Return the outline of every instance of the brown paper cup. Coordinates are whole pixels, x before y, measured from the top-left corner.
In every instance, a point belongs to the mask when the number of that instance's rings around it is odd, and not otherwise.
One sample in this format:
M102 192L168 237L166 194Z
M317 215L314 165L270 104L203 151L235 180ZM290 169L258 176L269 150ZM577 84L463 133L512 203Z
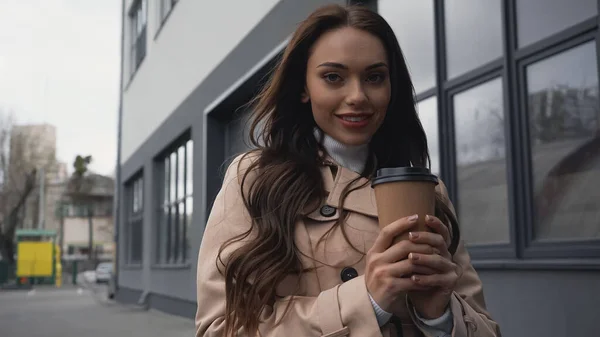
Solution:
M415 231L427 231L427 227L425 224L425 214L433 215L435 211L435 188L438 183L437 177L430 173L429 169L417 167L400 167L396 168L386 168L378 170L372 184L375 194L379 220L380 229L399 219L415 214L419 215L418 223L414 228ZM394 243L408 238L408 232L396 237Z

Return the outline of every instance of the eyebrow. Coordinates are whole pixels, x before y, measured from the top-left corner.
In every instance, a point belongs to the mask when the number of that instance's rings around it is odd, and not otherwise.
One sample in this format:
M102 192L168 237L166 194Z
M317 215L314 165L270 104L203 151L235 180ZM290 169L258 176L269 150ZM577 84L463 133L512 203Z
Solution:
M331 67L345 70L349 70L347 66L343 64L334 62L326 62L321 64L316 68L323 67ZM388 68L387 64L383 62L379 62L373 64L366 67L366 70L369 70L381 67L385 67Z

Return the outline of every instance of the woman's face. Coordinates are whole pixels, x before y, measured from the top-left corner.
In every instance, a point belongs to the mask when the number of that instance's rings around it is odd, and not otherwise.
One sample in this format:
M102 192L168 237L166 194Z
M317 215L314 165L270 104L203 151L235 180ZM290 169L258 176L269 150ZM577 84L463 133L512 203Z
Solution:
M369 142L383 121L390 101L391 89L387 53L381 41L369 33L349 26L324 33L314 44L308 60L306 76L306 87L302 97L302 102L311 104L313 116L319 128L336 140L347 145L361 145Z

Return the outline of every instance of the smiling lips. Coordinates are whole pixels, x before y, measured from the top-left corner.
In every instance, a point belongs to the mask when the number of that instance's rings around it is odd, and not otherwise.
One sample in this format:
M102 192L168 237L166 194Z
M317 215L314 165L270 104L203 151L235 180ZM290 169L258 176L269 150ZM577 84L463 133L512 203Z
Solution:
M369 122L371 116L372 118L372 114L360 113L351 113L347 114L335 115L340 120L342 125L349 128L360 128L365 127Z

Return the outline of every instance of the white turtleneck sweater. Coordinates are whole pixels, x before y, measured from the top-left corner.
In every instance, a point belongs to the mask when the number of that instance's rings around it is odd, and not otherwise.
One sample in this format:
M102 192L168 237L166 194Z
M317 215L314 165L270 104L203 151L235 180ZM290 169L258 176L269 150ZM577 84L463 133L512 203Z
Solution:
M363 171L369 154L368 143L356 146L349 146L338 141L326 134L323 134L322 145L329 156L339 165L358 173ZM413 309L416 316L422 323L422 327L428 330L429 334L438 337L450 336L453 328L453 318L449 307L444 314L439 318L428 320L423 318ZM375 312L377 320L381 327L391 319L392 315L381 308L369 293L369 297ZM320 141L322 132L318 127L315 131L315 137Z

